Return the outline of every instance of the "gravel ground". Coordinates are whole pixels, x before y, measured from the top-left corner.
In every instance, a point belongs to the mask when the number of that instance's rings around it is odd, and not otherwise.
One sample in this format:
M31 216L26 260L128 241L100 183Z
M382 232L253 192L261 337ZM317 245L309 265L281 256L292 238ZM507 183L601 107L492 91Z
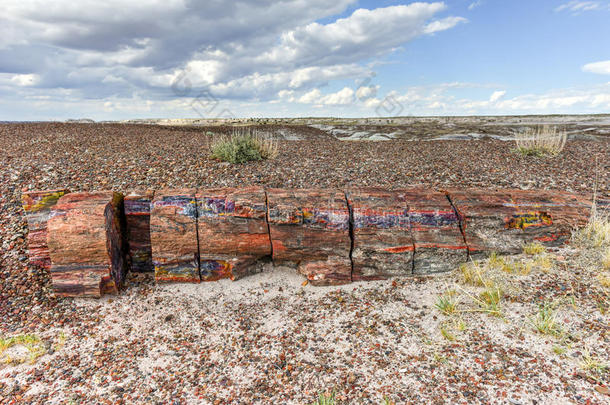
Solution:
M511 152L511 143L495 140L411 142L397 140L381 142L342 142L315 128L294 126L289 131L300 133L307 141L280 141L277 160L234 166L208 159L209 132L228 132L228 128L198 128L108 124L44 124L0 124L0 337L29 333L41 338L44 354L32 364L0 364L0 403L310 403L320 391L335 391L341 403L380 403L384 396L397 403L607 403L608 372L583 371L583 361L596 357L607 364L610 357L609 318L606 306L608 293L589 270L578 265L576 252L554 252L560 258L552 271L533 270L530 275L516 276L508 284L518 287L506 292L502 318L467 310L460 319L465 328L453 328L454 317L443 315L434 307L439 293L455 286L467 296L478 293L477 287L462 286L459 273L325 288L303 287L294 269L265 267L261 274L233 283L156 286L149 276L131 277L128 289L118 296L97 300L59 300L52 296L47 273L27 267L25 239L28 230L20 206L21 190L65 187L76 190L260 185L297 188L364 186L496 187L539 188L591 193L597 176L600 195L610 196L610 142L571 141L559 158L522 157ZM540 300L557 302L558 319L571 338L567 340L534 333L528 319L536 314ZM5 352L18 357L22 348L14 347Z

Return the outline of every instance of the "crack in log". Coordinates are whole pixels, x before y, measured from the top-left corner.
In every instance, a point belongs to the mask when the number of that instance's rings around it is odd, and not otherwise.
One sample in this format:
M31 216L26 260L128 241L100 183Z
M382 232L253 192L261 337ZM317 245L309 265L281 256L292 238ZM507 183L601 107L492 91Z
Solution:
M269 239L270 249L270 257L273 264L273 245L270 227L269 210L269 201L268 194L266 189L262 189L265 194L265 220L267 227L267 231Z
M353 257L353 252L355 243L354 226L354 219L353 208L350 203L347 191L344 191L345 200L348 210L348 214L349 218L348 223L348 231L350 239L350 247L349 256L351 267L350 278L350 282L353 282L354 264Z
M445 191L445 195L451 206L455 214L458 219L458 225L464 241L466 247L467 257L467 261L471 260L470 254L470 250L466 236L465 231L464 216L460 213L458 209L453 202L449 193L449 192Z
M197 266L197 270L199 277L199 281L203 281L201 270L201 251L199 233L199 226L198 221L199 215L199 207L197 197L197 190L194 194L195 208L195 225L197 244L197 252L195 255L195 261Z

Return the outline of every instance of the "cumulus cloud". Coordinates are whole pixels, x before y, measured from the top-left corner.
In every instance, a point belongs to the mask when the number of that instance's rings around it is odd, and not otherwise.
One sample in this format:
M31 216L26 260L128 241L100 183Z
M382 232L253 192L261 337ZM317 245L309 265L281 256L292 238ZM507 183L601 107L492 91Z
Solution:
M583 71L593 73L610 75L610 60L608 61L603 61L592 63L587 64L582 67Z
M489 101L492 103L494 103L501 99L506 93L506 91L494 91L490 97Z
M297 100L301 103L320 105L349 105L355 102L354 98L355 92L354 90L348 87L344 87L344 88L334 93L323 95L319 89L314 89L306 93Z
M578 111L583 113L605 111L610 110L610 82L601 85L572 89L561 89L539 94L527 94L505 99L505 91L494 91L488 100L478 100L467 97L461 97L455 94L456 90L473 88L481 86L473 83L448 83L431 86L421 86L411 87L403 94L389 93L410 115L434 115L447 114L451 115L488 114L530 114L571 113Z
M376 95L379 88L379 86L361 86L357 89L356 93L356 97L360 100L362 100L372 98Z
M415 38L447 30L465 21L462 17L450 16L439 19L434 16L447 9L443 2L419 3L370 9L358 9L345 17L323 24L317 21L331 19L356 4L357 0L337 0L330 3L325 0L240 0L230 3L219 0L143 0L136 2L113 0L102 2L91 0L78 1L58 0L50 3L40 0L6 0L0 18L0 71L17 77L14 81L5 82L0 91L11 92L10 86L38 89L38 95L47 94L57 89L72 89L83 98L129 97L137 94L156 100L195 96L204 89L216 97L238 100L271 100L282 91L304 92L327 85L334 80L362 78L371 73L365 63L394 51ZM323 101L339 105L349 98L346 91Z

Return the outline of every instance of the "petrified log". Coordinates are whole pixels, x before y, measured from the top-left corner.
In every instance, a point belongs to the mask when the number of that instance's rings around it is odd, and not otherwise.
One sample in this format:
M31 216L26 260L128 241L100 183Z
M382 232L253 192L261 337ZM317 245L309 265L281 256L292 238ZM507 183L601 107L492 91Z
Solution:
M413 255L415 247L410 228L408 197L405 193L371 188L372 189L358 189L348 190L346 194L353 216L353 249L352 253L353 271L352 280L364 280L383 279L388 277L410 275L413 271Z
M127 244L123 237L125 229L123 199L122 194L107 191L89 193L85 192L68 194L60 198L53 208L48 225L48 240L51 263L51 275L54 289L57 294L65 296L82 296L99 297L106 293L115 293L121 288L128 269L127 254Z
M125 212L129 245L129 253L131 260L131 270L135 272L150 272L154 271L152 260L152 256L150 236L150 219L151 205L154 195L154 191L131 191L124 199Z
M591 203L582 197L567 193L538 190L534 191L514 190L447 190L449 198L459 214L470 256L476 259L481 258L493 251L502 254L512 254L521 252L524 244L537 241L547 246L559 246L568 240L574 227L585 224L590 213Z
M516 212L506 225L515 226L523 230L526 241L536 240L546 246L559 246L570 240L574 228L585 226L591 214L591 201L581 196L569 193L546 190L510 190ZM535 222L531 223L529 218L548 217L548 221Z
M47 239L47 224L51 214L51 209L63 195L70 192L66 189L59 189L55 190L35 191L27 191L22 194L22 205L25 212L29 230L27 240L29 261L31 265L40 267L50 269L51 265Z
M167 190L155 192L152 202L150 221L150 237L153 263L155 270L155 280L160 281L170 281L199 282L199 258L197 234L197 209L194 189L184 189L180 190Z
M343 284L351 282L352 268L350 258L349 210L344 193L336 190L301 190L271 189L267 192L269 215L268 219L273 250L273 262L283 262L290 261L298 263L298 269L315 285Z
M399 191L406 200L408 205L409 223L414 245L413 268L413 274L424 274L450 271L457 268L459 264L468 261L468 250L461 229L459 219L445 194L428 189L419 188Z
M271 255L271 247L266 220L266 197L263 187L248 187L239 189L229 188L220 188L199 190L196 196L198 211L198 232L200 256L200 273L202 281L213 281L223 278L238 279L246 275L252 269L251 265L262 257Z

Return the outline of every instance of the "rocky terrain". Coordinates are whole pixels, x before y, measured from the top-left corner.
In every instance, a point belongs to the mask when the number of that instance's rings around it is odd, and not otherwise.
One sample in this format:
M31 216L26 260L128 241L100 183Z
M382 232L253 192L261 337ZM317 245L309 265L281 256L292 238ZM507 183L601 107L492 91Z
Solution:
M604 116L591 122L565 124L572 137L559 157L528 157L513 153L509 134L526 124L454 123L460 130L436 123L400 123L398 130L385 123L310 122L268 123L259 130L277 136L280 155L274 160L233 165L209 159L209 145L213 137L233 131L229 126L175 126L98 123L8 123L0 125L0 333L6 347L0 355L0 403L312 403L320 392L334 392L339 403L414 403L605 403L608 399L610 344L607 284L575 247L524 258L529 270L498 270L494 275L504 287L500 313L478 310L476 298L485 293L459 270L436 277L406 278L336 287L303 286L294 269L264 265L259 275L234 282L157 286L148 275L129 277L127 289L117 296L98 300L72 300L53 297L46 271L28 267L25 246L27 227L20 202L22 190L60 188L83 190L261 185L293 188L371 186L397 188L414 186L536 188L584 193L610 196L610 143ZM336 129L373 133L410 132L383 142L344 142ZM543 304L551 305L562 333L542 334L532 326ZM459 296L462 309L456 314L436 308L444 294ZM474 133L487 135L437 140L448 133ZM7 344L7 338L29 335L28 344Z

